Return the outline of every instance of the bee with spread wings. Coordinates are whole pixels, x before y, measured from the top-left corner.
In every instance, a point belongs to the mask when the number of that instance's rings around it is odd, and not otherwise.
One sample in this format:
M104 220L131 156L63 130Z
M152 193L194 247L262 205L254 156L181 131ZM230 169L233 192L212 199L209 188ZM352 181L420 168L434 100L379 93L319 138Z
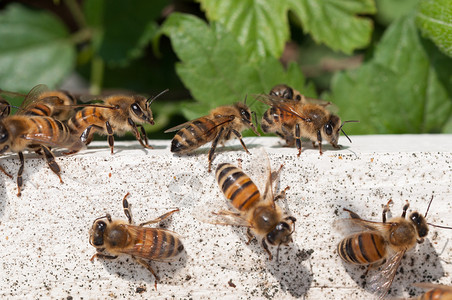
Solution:
M402 215L386 220L386 215L389 210L389 205L392 201L391 199L384 207L382 215L382 222L377 222L365 220L355 213L347 209L343 209L351 215L349 219L341 220L340 226L344 228L347 226L351 229L361 230L346 237L338 244L337 249L339 255L345 262L358 265L366 265L370 267L375 267L380 266L379 271L371 277L368 283L368 288L380 298L384 298L388 292L404 254L418 243L423 243L424 239L427 235L429 230L429 225L437 227L442 227L434 224L427 223L426 218L428 209L424 216L417 212L412 212L406 220L406 214L409 207L408 202L404 205ZM429 209L433 196L428 207Z
M338 142L340 131L351 141L342 128L345 123L352 122L359 122L351 120L341 123L340 118L326 109L331 103L316 99L308 98L302 95L298 98L287 99L294 93L277 93L272 92L268 95L258 95L256 99L271 106L263 115L261 128L265 133L274 132L284 139L290 147L295 143L298 150L298 157L302 150L301 137L305 137L310 139L315 147L316 142L318 143L319 151L322 155L322 141L326 140L335 148L340 148ZM279 96L279 94L287 96L284 98Z

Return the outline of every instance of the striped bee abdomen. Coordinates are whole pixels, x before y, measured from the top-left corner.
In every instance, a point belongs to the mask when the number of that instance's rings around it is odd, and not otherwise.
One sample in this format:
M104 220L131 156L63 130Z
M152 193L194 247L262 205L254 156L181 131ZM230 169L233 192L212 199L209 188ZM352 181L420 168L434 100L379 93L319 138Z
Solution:
M217 127L214 121L206 117L202 117L197 119L192 122L186 127L178 131L172 140L171 147L171 152L178 153L182 153L190 151L200 147L204 144L213 140L217 133Z
M137 232L136 240L134 242L134 249L129 253L143 258L154 260L163 260L178 256L184 249L184 247L180 239L173 233L169 231L152 228L140 228Z
M219 186L227 199L229 199L234 207L241 211L246 211L256 203L261 197L260 193L257 187L249 177L240 169L230 164L223 163L219 165L216 171L216 178Z
M425 293L417 299L422 300L451 300L452 298L452 289L450 290L443 289L439 288L435 288L435 289L429 291Z
M345 261L349 263L355 264L364 265L372 264L381 260L386 257L386 243L383 237L379 233L373 232L362 232L349 236L345 238L338 244L337 249L339 256Z
M90 107L86 107L76 112L77 113L73 117L69 119L68 123L69 127L73 133L80 134L89 126L94 125L103 128L105 125L106 120L102 113L102 109L110 109L108 108Z

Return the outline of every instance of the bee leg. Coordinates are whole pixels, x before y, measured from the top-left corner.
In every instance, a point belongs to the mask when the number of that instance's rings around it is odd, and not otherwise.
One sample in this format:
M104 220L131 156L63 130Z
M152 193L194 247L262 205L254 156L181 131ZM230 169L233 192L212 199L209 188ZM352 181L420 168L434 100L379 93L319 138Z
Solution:
M59 177L60 181L60 183L63 183L63 181L60 175L60 169L58 165L55 160L55 156L53 154L49 149L49 148L43 145L41 145L41 149L43 150L43 154L51 170Z
M159 277L149 264L145 261L143 259L132 256L132 257L135 261L143 266L150 271L153 275L155 279L155 288L157 291L157 283L160 279Z
M149 144L148 138L146 134L146 132L144 128L145 127L141 125L137 125L140 129L141 133L144 138L145 144L146 146L144 147L152 149L154 148L150 145Z
M286 196L286 192L290 187L291 186L287 186L286 188L277 195L275 196L274 201L275 202L281 199L284 199Z
M151 224L158 223L166 219L174 213L179 211L178 207L177 209L171 211L166 213L159 217L153 220L149 221L139 224L140 227Z
M401 216L403 217L401 218L405 218L406 217L406 213L409 207L409 203L407 200L406 203L403 207L403 211Z
M90 260L91 262L96 258L101 259L99 258L104 259L115 259L119 256L113 256L100 253L97 253L93 255Z
M387 204L384 207L382 214L382 219L383 223L386 223L387 217L387 212L390 210L389 205L391 202L392 204L392 200L389 200Z
M108 142L111 149L111 154L115 153L114 152L114 141L113 130L109 122L107 120L106 123L105 123L108 135Z
M18 191L17 195L18 197L21 196L21 188L23 184L22 173L23 175L24 165L24 157L22 152L20 152L18 153L20 161L20 167L17 176L17 183Z
M349 213L351 218L354 219L361 219L361 217L357 214L353 212L352 211L345 208L343 208L343 210L348 212Z
M247 233L246 233L248 238L248 242L247 240L246 245L249 245L253 239L254 237L252 233L250 228L247 228Z
M301 136L300 128L299 124L296 124L295 131L295 138L296 146L298 150L298 157L300 156L302 151Z
M124 212L126 216L128 219L128 223L131 224L133 223L131 213L128 202L126 198L131 194L129 193L128 193L124 196L123 201L123 206Z
M220 130L212 143L211 147L208 154L208 171L210 174L211 170L211 166L213 155L214 153L219 140L221 139L224 129L224 127L223 126Z
M246 153L250 154L250 153L247 148L244 142L243 142L241 133L240 133L234 129L232 129L232 131L236 136L239 140L242 146L246 152Z
M319 148L319 152L321 156L323 154L322 147L322 138L320 130L318 130L317 133L317 140Z
M268 246L266 242L265 243L265 238L263 238L262 241L262 245L264 249L267 253L269 256L269 260L272 260L272 255L268 248Z
M143 126L141 125L139 125L141 132L144 135L145 139L145 143L143 143L143 140L139 131L138 130L137 126L134 121L130 118L128 118L128 122L129 124L132 128L132 130L137 140L144 148L150 148L152 149L153 147L148 145L148 140Z
M12 179L13 178L12 175L11 175L8 173L7 172L1 165L0 167L0 171L2 172L7 176Z
M81 141L86 145L88 145L92 140L93 134L90 134L92 129L93 125L91 125L87 127L80 136Z

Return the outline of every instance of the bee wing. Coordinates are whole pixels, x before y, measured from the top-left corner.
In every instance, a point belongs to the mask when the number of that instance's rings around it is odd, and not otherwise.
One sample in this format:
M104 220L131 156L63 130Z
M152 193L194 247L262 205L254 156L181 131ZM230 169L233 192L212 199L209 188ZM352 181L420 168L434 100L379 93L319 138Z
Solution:
M36 133L34 134L28 134L23 136L22 138L26 140L34 142L36 144L41 144L53 147L57 147L75 149L81 149L85 146L81 140L77 136L73 135L68 139L66 139L62 141L55 140L55 138L52 134L44 133Z
M301 119L307 122L309 122L309 117L308 117L304 115L297 109L298 101L294 100L286 99L270 95L262 94L261 95L257 95L256 99L268 105L276 107Z
M221 210L216 212L212 211L207 211L206 208L200 208L195 212L193 213L194 217L203 223L207 223L217 225L228 226L232 226L251 227L248 221L237 213L227 210Z
M194 120L188 121L179 125L175 126L164 131L164 133L167 133L171 132L178 131L188 126L192 123L198 119L196 119Z
M133 225L126 225L126 226L131 236L136 236L137 238L136 244L129 248L125 248L120 250L121 253L127 254L138 257L155 261L171 261L175 259L178 255L167 257L158 257L162 254L165 255L168 253L176 253L175 248L176 244L172 238L173 243L167 239L159 239L158 236L163 234L168 233L175 237L179 238L178 234L170 230L159 228L152 228ZM143 239L144 236L147 239ZM157 244L160 242L162 244Z
M365 231L377 231L381 232L386 230L390 228L392 223L388 222L386 223L370 221L361 219L356 213L350 212L354 214L352 218L348 218L336 220L333 224L333 226L335 229L343 234L350 234Z
M32 88L29 92L25 97L18 111L17 110L17 114L21 114L28 108L35 103L39 101L40 101L40 95L45 92L49 91L49 89L46 85L42 84L39 84ZM58 99L58 96L54 98Z
M398 268L405 253L405 251L399 251L390 258L381 268L376 274L371 277L368 283L368 286L372 293L376 294L379 299L383 299L387 294L391 286Z

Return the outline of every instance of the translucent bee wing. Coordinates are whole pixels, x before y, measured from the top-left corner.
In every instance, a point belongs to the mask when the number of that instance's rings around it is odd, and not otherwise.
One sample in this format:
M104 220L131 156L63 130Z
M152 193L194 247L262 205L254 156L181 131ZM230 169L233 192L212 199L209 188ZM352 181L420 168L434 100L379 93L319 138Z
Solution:
M57 147L71 149L81 149L85 147L84 143L81 140L81 139L75 136L71 136L71 138L64 141L59 141L54 139L56 138L53 135L45 133L38 133L34 134L28 134L23 136L22 138L26 140L34 142L36 144L40 144L49 146L53 147Z
M302 94L302 98L301 102L305 104L312 104L319 105L326 108L329 111L333 113L337 113L339 110L339 108L334 104L332 102L320 99L305 97Z
M279 108L281 110L294 115L295 116L307 122L310 122L309 117L308 117L303 114L297 109L297 105L299 105L299 101L287 99L282 98L270 95L263 94L255 96L257 100L269 105L272 106Z
M188 121L173 127L168 129L164 131L164 133L175 132L173 131L178 131L188 126L198 119L196 119L194 120Z
M373 275L370 279L367 286L371 292L375 294L380 299L384 299L388 292L391 286L396 274L398 268L405 253L405 251L399 251L394 255L390 258L389 258L385 264L381 266L380 270Z
M232 226L251 227L247 220L240 216L240 214L229 210L223 210L213 211L212 208L203 207L203 208L199 207L193 212L193 216L198 220L204 223L226 226Z
M37 102L40 101L40 95L46 92L50 91L50 90L47 86L43 84L39 84L32 88L29 92L25 97L17 113L18 114L23 114L24 111L32 105ZM58 97L54 97L57 98L58 100Z

